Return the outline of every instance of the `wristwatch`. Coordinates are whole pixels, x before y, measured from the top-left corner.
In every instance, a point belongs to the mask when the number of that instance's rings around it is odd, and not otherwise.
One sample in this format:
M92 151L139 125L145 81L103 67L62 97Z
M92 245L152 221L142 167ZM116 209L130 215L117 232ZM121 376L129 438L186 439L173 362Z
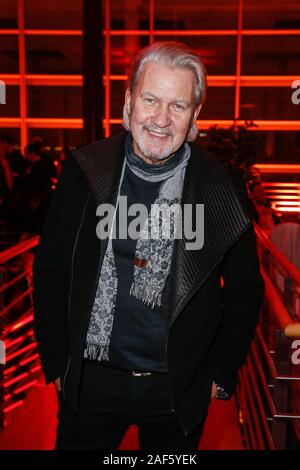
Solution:
M228 400L230 397L228 393L222 387L217 384L216 383L217 389L217 394L216 392L215 398L221 400Z

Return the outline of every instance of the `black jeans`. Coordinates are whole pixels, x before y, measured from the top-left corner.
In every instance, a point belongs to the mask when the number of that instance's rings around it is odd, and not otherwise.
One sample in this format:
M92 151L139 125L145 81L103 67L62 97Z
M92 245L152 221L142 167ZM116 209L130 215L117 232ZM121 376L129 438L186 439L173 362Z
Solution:
M84 450L116 450L129 426L133 424L137 425L139 430L139 450L196 450L202 433L204 419L192 434L185 436L171 408L167 373L158 373L148 376L131 376L125 371L110 368L96 364L85 362L80 390L79 405L78 413L74 414L70 409L62 393L58 393L59 405L57 435L55 449Z

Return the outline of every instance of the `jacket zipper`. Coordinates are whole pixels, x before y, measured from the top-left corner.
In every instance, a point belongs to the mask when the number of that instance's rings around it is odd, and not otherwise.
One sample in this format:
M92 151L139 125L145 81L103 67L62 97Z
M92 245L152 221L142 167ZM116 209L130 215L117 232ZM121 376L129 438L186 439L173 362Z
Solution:
M182 302L182 305L180 305L176 308L175 313L172 319L168 328L165 349L165 355L167 359L168 370L169 368L167 350L169 335L172 326L185 306L193 296L198 289L199 291L199 286L196 286L190 293ZM222 255L220 258L213 266L206 275L202 284L203 285L211 273L215 268L221 261L224 257ZM169 373L168 375L168 379L170 395L171 402L172 408L173 413L175 414L175 409L174 402L172 394L171 383L169 379ZM185 436L189 435L188 434L187 430L183 427L182 428L184 432Z
M85 214L90 195L90 191L89 193L86 200L81 219L80 224L78 228L74 245L72 253L71 266L71 277L69 294L68 305L68 318L69 324L71 320L70 315L70 303L72 290L73 280L73 271L74 257L76 249L78 239L81 228ZM70 365L71 359L71 355L70 353L68 360L68 362L66 370L64 375L62 389L64 397L65 397L65 383L68 370Z
M66 399L65 392L65 382L68 370L70 365L71 359L71 355L70 353L67 366L66 371L64 375L63 383L62 388L63 394Z
M103 249L103 245L101 244L100 258L99 259L98 267L95 285L94 289L94 293L92 298L92 302L90 307L90 311L93 306L93 304L95 297L99 281L99 279L101 271L102 260L103 260L105 254ZM117 191L114 199L115 215L116 215L117 210L116 205L121 187L121 185L123 177L125 170L126 163L126 159L124 159L123 165L119 182L118 190ZM111 230L113 230L114 221L114 217L113 216L112 227L111 225Z
M98 268L97 273L95 286L94 290L94 294L92 299L96 298L95 297L96 292L99 280L100 274L101 269L100 269L103 256L102 255L102 251L101 249L100 259L98 264ZM66 378L68 371L71 359L71 353L70 355L66 371L64 376L63 387L63 393L65 397L64 388L65 390L65 384ZM77 244L77 240L81 225L81 223L79 229L77 236L76 241ZM86 207L85 207L84 212L85 214L85 211ZM83 219L83 217L81 222L82 224ZM74 255L74 251L73 249L73 253ZM75 244L74 247L75 249ZM87 203L86 204L87 206ZM83 215L84 217L84 214Z
M74 257L77 245L77 243L79 235L83 221L85 214L90 195L92 193L89 193L87 198L85 204L83 211L82 216L79 227L78 228L74 245L72 253L71 268L71 278L69 295L68 310L68 319L70 323L70 303L72 290L73 280L73 271Z

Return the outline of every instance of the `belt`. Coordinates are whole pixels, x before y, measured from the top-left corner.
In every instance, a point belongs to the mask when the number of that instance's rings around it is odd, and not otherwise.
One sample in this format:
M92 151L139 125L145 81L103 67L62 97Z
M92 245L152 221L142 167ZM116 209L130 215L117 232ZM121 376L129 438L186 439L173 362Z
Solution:
M84 359L84 363L85 362L102 367L108 368L112 370L118 370L128 374L132 376L138 377L141 376L149 376L155 374L161 374L161 372L140 371L133 371L125 369L123 369L111 366L111 364L107 364L104 362L106 361L97 363L96 361L92 361L88 359Z
M144 372L132 371L128 371L131 376L148 376L153 374L153 372Z

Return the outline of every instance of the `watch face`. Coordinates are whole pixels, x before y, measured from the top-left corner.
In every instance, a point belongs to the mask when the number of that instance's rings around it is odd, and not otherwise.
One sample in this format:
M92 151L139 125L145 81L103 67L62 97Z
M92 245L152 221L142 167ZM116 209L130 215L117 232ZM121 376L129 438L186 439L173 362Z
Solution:
M228 400L230 398L228 393L221 387L219 386L217 386L217 391L216 398L222 400Z

